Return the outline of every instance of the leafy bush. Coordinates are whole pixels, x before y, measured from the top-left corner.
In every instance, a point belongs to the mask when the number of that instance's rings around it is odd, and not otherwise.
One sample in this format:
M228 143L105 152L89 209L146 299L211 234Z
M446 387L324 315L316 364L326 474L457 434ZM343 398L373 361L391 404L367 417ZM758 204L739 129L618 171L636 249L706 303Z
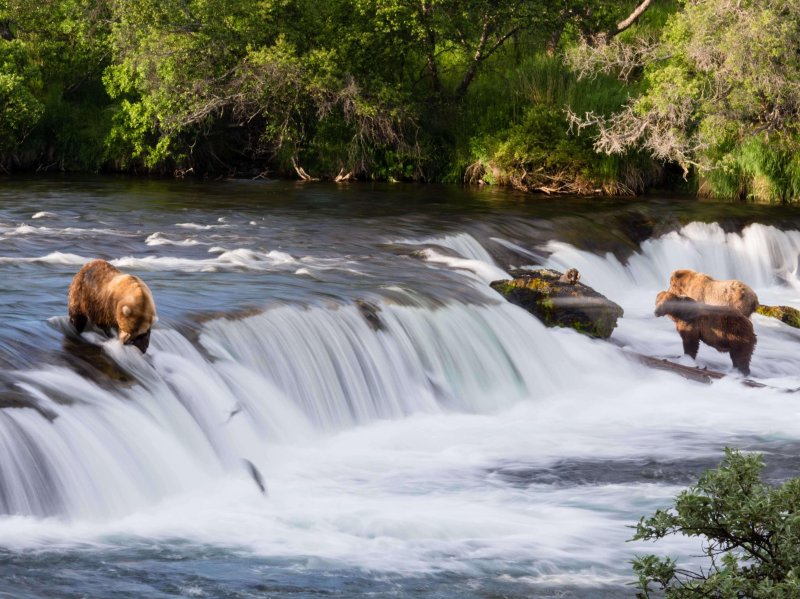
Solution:
M800 478L793 478L777 488L761 481L760 477L764 464L759 454L748 455L726 448L726 457L717 469L704 474L696 484L678 495L672 509L659 510L650 518L642 518L636 528L633 540L657 540L675 534L702 538L702 551L708 562L696 571L683 569L671 558L648 555L634 559L633 568L638 577L639 597L648 598L654 590L663 591L666 598L677 599L702 597L717 598L787 599L800 597Z

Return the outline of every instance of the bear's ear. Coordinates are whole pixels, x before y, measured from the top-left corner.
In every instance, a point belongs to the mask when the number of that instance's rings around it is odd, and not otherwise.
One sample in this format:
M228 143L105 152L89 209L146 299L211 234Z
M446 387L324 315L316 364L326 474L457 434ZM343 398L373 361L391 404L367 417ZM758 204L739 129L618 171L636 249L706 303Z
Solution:
M124 305L122 309L122 312L125 317L129 316L132 314L132 310L131 309L128 305Z

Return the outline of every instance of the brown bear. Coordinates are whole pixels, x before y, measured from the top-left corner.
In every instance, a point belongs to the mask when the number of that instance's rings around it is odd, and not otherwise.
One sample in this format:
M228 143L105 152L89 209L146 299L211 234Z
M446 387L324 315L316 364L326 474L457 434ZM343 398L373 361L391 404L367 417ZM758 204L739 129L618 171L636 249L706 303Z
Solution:
M73 279L69 291L68 313L70 321L79 333L83 331L88 320L109 335L112 328L117 328L121 343L135 346L144 354L149 345L151 327L157 320L155 304L150 290L142 280L135 276L123 273L104 260L95 260L83 266Z
M655 316L667 316L674 321L683 342L684 353L695 359L701 341L721 352L729 352L734 367L741 371L746 376L750 374L749 364L756 344L756 337L751 320L736 309L728 306L716 306L705 304L684 296L678 296L668 291L662 291L657 295Z
M708 305L721 306L730 306L738 310L745 316L750 316L757 308L759 304L758 298L754 290L744 283L737 280L716 280L706 274L687 269L674 270L671 275L669 291L677 296L685 296Z

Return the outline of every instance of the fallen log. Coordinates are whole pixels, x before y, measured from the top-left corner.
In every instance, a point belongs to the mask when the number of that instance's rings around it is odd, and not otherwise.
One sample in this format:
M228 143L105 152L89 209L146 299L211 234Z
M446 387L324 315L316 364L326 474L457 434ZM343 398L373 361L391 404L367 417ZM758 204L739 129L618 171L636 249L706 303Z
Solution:
M671 372L684 378L706 384L710 384L713 380L717 380L727 377L723 373L705 368L694 367L683 365L661 358L657 358L634 352L629 352L625 351L626 355L632 356L637 361L651 368ZM758 388L764 388L769 386L750 379L743 379L739 382L747 387ZM797 390L784 390L787 392L794 392Z
M350 181L354 179L354 175L351 171L345 172L345 168L342 168L339 173L334 179L334 182L346 182Z

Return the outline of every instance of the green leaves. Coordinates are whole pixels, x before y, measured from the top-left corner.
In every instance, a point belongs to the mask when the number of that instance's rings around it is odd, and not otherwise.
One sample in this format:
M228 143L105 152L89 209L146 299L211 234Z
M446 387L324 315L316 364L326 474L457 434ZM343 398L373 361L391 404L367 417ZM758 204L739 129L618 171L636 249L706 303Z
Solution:
M795 50L800 44L800 5L794 0L686 0L681 9L669 18L656 41L635 36L613 46L603 46L594 51L594 59L583 59L583 64L594 63L599 70L610 64L621 65L635 57L638 62L625 72L639 72L642 91L617 115L601 123L596 146L600 151L613 152L632 147L642 148L660 160L678 162L686 172L693 168L706 185L705 191L717 195L775 201L787 201L800 198L800 182L790 170L731 168L731 163L755 164L738 156L739 149L757 140L763 140L768 150L762 156L796 153L800 143L800 54Z
M18 40L0 41L0 151L9 151L19 146L39 122L44 110L43 104L36 96L37 88L41 87L39 72L32 63L26 47Z
M563 112L562 87L575 79L565 73L557 49L580 35L608 31L638 3L632 0L608 3L598 0L141 0L6 0L0 7L0 166L96 170L102 168L227 175L269 169L291 174L296 163L317 177L351 176L387 179L437 178L475 160L473 147L489 148L494 161L527 185L532 176L549 189L561 189L562 179L579 179L582 191L640 189L643 182L635 177L616 186L611 180L622 172L618 157L595 159L587 138L569 138ZM555 80L569 78L550 91L550 79L536 92L524 77L537 77L536 59L546 51ZM616 98L619 90L615 83L605 88ZM603 110L609 109L602 92L597 94ZM465 161L457 156L461 151L472 154Z
M649 555L636 558L632 563L641 597L650 597L654 589L664 591L666 597L678 599L686 597L752 598L797 597L800 566L800 478L793 479L776 488L759 480L764 463L758 454L748 455L726 448L726 458L719 467L702 475L697 484L679 494L671 510L658 510L652 517L640 519L632 540L658 540L674 534L700 538L706 562L699 571L680 570L673 559Z

